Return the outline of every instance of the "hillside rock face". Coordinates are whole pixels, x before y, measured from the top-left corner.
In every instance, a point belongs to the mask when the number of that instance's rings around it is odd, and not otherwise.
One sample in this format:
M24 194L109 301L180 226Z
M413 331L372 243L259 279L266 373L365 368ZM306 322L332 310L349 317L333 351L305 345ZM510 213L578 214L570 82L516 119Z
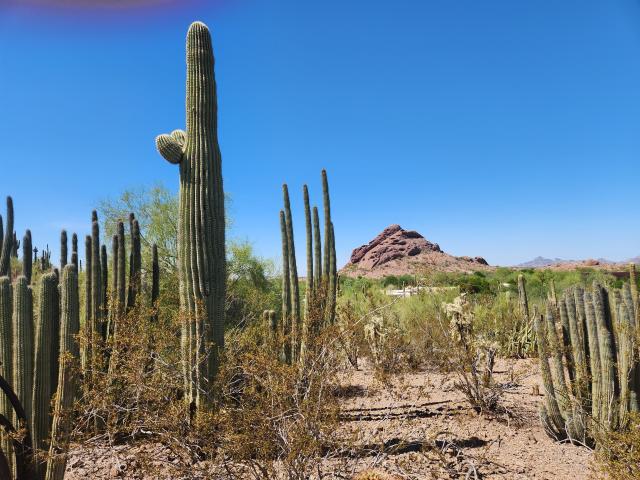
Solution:
M430 242L416 231L408 231L401 228L400 225L395 224L386 228L377 236L367 244L355 249L352 253L350 260L350 264L358 264L362 268L372 268L386 263L392 260L408 256L414 256L424 251L430 251L441 252L439 245Z
M414 274L426 270L449 271L465 271L480 270L488 268L487 262L482 257L454 257L443 252L438 244L430 242L419 233L411 230L405 230L399 225L395 224L386 228L377 236L367 244L353 250L350 261L340 273L352 276L380 277L388 275Z

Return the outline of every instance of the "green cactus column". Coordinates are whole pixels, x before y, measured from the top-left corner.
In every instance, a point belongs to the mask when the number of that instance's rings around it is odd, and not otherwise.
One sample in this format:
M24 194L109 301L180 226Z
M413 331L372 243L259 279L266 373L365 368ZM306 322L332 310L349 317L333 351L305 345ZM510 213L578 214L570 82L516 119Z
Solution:
M217 350L224 346L224 309L226 270L225 247L225 217L221 157L217 135L217 103L212 44L208 28L202 22L195 22L190 27L187 36L187 59L186 132L175 131L170 135L160 135L156 140L158 151L169 163L180 164L180 177L178 247L181 306L184 322L195 320L197 326L203 326L204 348L199 350L194 365L204 365L203 378L199 380L195 401L197 406L201 401L200 392L208 392L217 369ZM183 336L192 330L183 325ZM200 361L203 355L207 358L206 364Z
M307 185L303 185L303 192L305 216L306 238L306 246L307 256L306 260L307 272L307 291L311 295L314 289L313 253L313 244L312 223L308 189Z
M290 363L292 362L292 307L290 281L289 254L289 249L286 220L284 211L280 210L280 222L282 242L282 258L283 262L282 281L282 329L283 355L285 362Z
M33 356L34 352L33 337L33 299L31 290L25 277L21 276L16 279L14 287L13 316L12 332L13 336L13 362L12 366L14 390L24 407L27 419L31 420L31 400L33 381Z
M522 317L526 324L529 324L530 320L529 313L529 307L527 294L526 287L526 282L524 276L520 274L517 279L518 290L518 294L520 310Z
M22 257L22 263L23 275L26 279L28 284L31 284L33 255L32 236L30 230L27 229L23 238L22 244L23 248Z
M302 338L302 319L300 305L299 284L298 279L293 228L293 223L288 192L288 188L286 184L283 185L283 196L286 230L288 249L289 273L289 278L291 297L291 331L290 329L292 350L291 354L293 362L299 358Z
M68 245L68 241L67 234L66 230L62 230L60 240L61 244L60 249L60 269L62 273L68 261L68 251L67 249Z
M68 449L69 434L72 424L71 410L73 405L75 386L75 377L73 373L73 363L78 359L78 348L76 337L79 331L79 304L77 271L73 265L68 265L63 269L60 285L60 340L58 386L54 404L54 412L51 433L51 442L47 464L45 480L63 480L66 463L66 453Z
M86 380L91 380L91 365L92 353L91 355L92 346L91 339L93 334L92 325L92 253L92 241L91 236L85 236L85 272L84 277L85 301L82 348L81 359L82 370L85 375Z
M0 278L0 375L5 378L9 385L13 385L13 377L11 369L13 356L12 351L13 344L12 339L13 290L11 282L8 277L4 276ZM7 395L0 394L0 413L6 418L10 420L13 418L13 410ZM7 453L9 460L11 459L11 441L8 436L2 432L0 445L3 451Z
M10 263L13 247L13 243L14 215L12 198L8 196L6 201L7 205L6 232L2 240L2 244L0 252L0 276L10 275Z
M314 285L317 290L321 286L322 278L322 252L320 226L318 209L315 205L313 208L313 223L314 245L314 265L315 269L314 274L315 276Z
M608 293L599 285L594 282L593 293L593 303L597 327L598 339L600 356L601 376L601 420L604 426L609 428L616 425L617 421L617 411L614 406L619 394L616 370L617 357L612 324L608 306Z
M53 343L51 339L54 334L59 334L54 329L58 314L59 304L58 281L54 273L47 273L41 277L40 281L38 302L39 310L35 332L35 340L32 406L31 431L34 449L41 450L47 449L51 419L51 410L50 405L53 392L50 361L55 357L57 362L58 357L53 355ZM36 463L37 478L44 478L45 470L45 463Z
M73 233L72 238L72 247L71 262L75 267L77 271L78 269L78 238L76 233Z

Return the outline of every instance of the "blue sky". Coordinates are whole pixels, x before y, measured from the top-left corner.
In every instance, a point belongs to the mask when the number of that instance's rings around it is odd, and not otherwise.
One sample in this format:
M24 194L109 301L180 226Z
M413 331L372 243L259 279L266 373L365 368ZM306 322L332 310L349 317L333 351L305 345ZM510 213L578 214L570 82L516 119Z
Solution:
M0 0L0 195L13 195L19 235L30 226L35 244L57 246L59 229L87 233L91 209L103 198L117 195L125 188L161 182L175 190L179 171L156 154L154 136L184 126L184 37L190 21L200 19L213 30L219 98L219 121L225 188L232 198L233 236L252 241L259 255L277 258L280 248L278 212L281 207L281 183L287 182L292 193L299 256L305 254L301 185L307 181L314 202L320 202L320 169L329 171L339 261L344 264L353 250L393 222L418 231L453 255L482 255L492 264L515 264L538 255L571 258L606 257L619 260L640 254L638 207L640 135L640 3L636 0L411 0L306 0L219 0L112 9L97 9L15 6L11 0Z

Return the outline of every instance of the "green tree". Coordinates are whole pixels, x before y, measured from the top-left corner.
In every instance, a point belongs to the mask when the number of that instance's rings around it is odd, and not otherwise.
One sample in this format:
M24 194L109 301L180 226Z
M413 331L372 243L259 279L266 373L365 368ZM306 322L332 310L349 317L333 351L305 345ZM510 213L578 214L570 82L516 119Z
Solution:
M151 266L151 250L154 243L158 246L161 286L160 309L177 311L179 303L178 292L177 255L178 197L160 183L153 186L125 190L118 197L102 200L99 205L99 212L108 243L110 238L116 231L118 222L123 221L127 230L129 213L134 212L140 225L143 261L143 273ZM227 324L238 325L246 325L259 319L263 310L276 308L279 303L279 283L273 280L275 273L273 262L256 256L250 242L230 239L227 235L227 297L226 302ZM227 229L231 225L227 220Z

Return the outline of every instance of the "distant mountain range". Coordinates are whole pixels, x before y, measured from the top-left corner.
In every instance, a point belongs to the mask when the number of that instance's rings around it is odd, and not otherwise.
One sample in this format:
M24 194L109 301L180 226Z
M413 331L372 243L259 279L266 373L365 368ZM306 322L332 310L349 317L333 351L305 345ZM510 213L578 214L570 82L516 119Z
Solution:
M637 256L630 259L619 262L612 261L607 259L601 258L594 260L578 260L555 258L552 259L539 256L529 261L516 265L516 267L527 268L538 268L569 264L578 264L588 262L601 265L607 265L626 264L631 263L640 264L640 256Z

